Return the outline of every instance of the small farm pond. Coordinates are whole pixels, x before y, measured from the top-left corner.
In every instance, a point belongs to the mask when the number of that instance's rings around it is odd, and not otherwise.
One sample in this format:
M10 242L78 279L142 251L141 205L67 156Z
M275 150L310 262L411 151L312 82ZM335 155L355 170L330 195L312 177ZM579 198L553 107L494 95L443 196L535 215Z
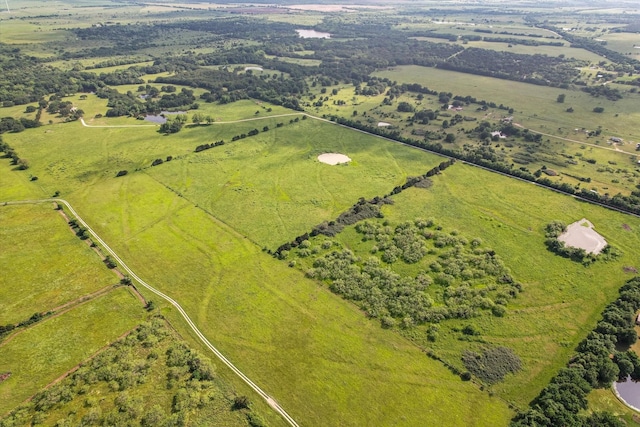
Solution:
M182 114L186 114L186 112L182 111L173 112L165 111L160 111L162 112L158 115L149 115L145 116L144 120L153 122L154 123L162 124L166 123L167 120L165 116L168 115Z
M619 398L630 407L635 410L640 411L640 382L632 381L630 377L626 381L622 382L615 382L613 385L615 391Z
M313 30L297 29L295 30L301 38L324 38L326 39L331 38L331 34L329 33L324 32L320 32Z

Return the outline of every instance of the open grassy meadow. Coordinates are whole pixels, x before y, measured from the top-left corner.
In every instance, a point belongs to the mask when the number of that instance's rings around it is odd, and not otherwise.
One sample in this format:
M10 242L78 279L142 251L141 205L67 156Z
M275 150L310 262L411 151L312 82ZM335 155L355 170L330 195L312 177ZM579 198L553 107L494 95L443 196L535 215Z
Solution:
M466 165L456 164L434 179L431 189L410 189L394 197L396 204L384 209L386 218L396 223L417 218L433 218L446 230L456 230L469 238L479 237L484 244L494 249L511 271L514 278L523 284L524 292L509 304L505 318L488 316L456 322L443 333L446 338L432 343L422 343L447 356L450 363L459 363L459 355L465 349L482 347L483 341L495 345L502 345L515 349L523 361L524 367L521 372L494 386L494 392L521 407L528 403L568 359L576 345L596 323L604 306L615 297L618 288L631 277L624 267L640 268L635 252L640 240L640 220L572 199L526 183L522 183ZM588 218L612 246L622 251L623 255L614 261L599 261L588 267L550 253L544 244L544 226L555 219L570 223L582 218ZM453 330L471 323L481 331L481 341L472 343L459 340L460 335Z
M300 424L358 425L381 422L408 425L435 422L456 413L450 424L504 424L511 414L506 405L458 378L441 365L429 359L412 344L392 332L381 330L377 322L369 321L354 307L327 292L295 270L261 252L260 248L227 226L168 190L145 174L133 174L121 180L107 180L68 196L79 211L139 275L180 302L211 341L234 363L276 399ZM374 408L369 403L373 401L385 403ZM449 403L441 404L443 393Z
M53 208L52 204L36 205L0 206L0 220L3 225L0 235L0 261L3 273L0 282L0 325L15 323L26 320L35 313L44 313L66 303L97 291L110 285L118 283L118 277L104 266L96 253L76 237L68 227L64 218Z
M427 0L392 4L241 5L202 3L195 0L132 2L113 0L10 1L0 5L0 127L4 152L0 156L0 327L36 319L2 335L0 344L0 425L163 425L169 417L175 425L280 426L292 425L210 352L177 308L146 288L125 287L91 247L77 237L51 202L36 204L3 203L62 197L139 278L179 303L206 339L302 426L505 426L530 403L568 361L623 284L639 271L640 219L518 180L331 122L336 116L398 140L406 138L495 169L559 182L635 212L640 184L640 95L636 84L640 40L633 32L637 11L600 3L553 8L545 4L486 2L476 5ZM574 261L547 250L545 227L555 219L567 224L587 218L612 247L596 260ZM592 391L586 413L606 409L630 424L639 419L606 389ZM143 117L162 109L187 116L162 126ZM351 162L332 166L317 160L324 153L346 154ZM331 33L329 40L296 36L296 27ZM324 235L303 236L321 224ZM516 82L534 77L544 86ZM78 366L77 375L61 378ZM493 72L505 79L481 76Z
M11 372L11 376L0 384L0 414L6 413L72 368L137 325L146 315L139 301L126 288L120 288L89 302L76 307L62 315L44 320L6 340L0 346L1 368L3 372Z
M440 161L439 157L320 121L307 119L262 133L253 137L195 154L146 171L152 177L253 240L272 249L300 234L310 231L311 227L325 220L334 218L361 197L369 198L386 194L395 186L404 183L407 177L423 174ZM346 154L353 160L347 165L332 166L318 162L317 155L333 152ZM204 128L199 132L204 136L210 134L209 129Z

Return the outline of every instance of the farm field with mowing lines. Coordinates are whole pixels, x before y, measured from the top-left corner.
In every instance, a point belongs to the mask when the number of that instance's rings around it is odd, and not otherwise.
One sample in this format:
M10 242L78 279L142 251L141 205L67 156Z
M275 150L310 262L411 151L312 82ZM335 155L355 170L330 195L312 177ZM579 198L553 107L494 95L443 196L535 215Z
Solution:
M101 263L99 256L72 233L61 215L54 210L51 203L38 205L0 206L0 221L4 225L0 231L0 260L3 272L0 282L0 325L19 322L27 319L36 312L44 313L61 305L119 282L118 277Z
M577 344L596 323L604 306L615 297L620 286L632 276L623 267L640 268L634 252L640 242L640 219L632 217L552 193L547 190L457 163L445 171L443 176L433 177L434 185L428 190L410 189L394 197L396 204L382 208L386 218L396 223L417 218L433 218L446 230L456 230L469 238L479 237L485 246L494 249L516 280L523 284L523 292L509 303L506 316L502 318L487 316L455 322L441 332L446 338L431 344L419 333L423 345L432 346L451 363L460 365L459 356L463 349L482 347L479 343L471 344L458 340L453 328L471 323L480 330L482 339L495 344L513 348L523 361L524 370L492 388L497 395L522 406L528 403L568 359ZM623 253L618 259L608 261L600 260L587 267L549 252L544 243L544 226L555 219L570 223L581 218L589 219L610 244Z

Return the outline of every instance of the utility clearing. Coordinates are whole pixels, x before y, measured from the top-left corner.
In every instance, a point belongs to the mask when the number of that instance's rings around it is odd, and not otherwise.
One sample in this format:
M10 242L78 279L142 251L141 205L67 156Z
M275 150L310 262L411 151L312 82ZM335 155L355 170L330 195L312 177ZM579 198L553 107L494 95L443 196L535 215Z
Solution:
M558 240L563 242L568 246L576 248L583 249L588 253L599 254L607 245L607 243L603 236L596 232L592 223L584 218L569 225L566 230L562 235L558 236Z

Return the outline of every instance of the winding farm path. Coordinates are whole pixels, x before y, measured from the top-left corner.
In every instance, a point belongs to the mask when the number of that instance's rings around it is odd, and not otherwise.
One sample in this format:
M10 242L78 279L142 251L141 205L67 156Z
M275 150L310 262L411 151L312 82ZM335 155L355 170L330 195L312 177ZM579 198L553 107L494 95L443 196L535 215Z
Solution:
M272 409L282 416L291 427L299 427L295 420L270 396L244 374L233 364L215 347L214 347L198 328L178 302L162 292L148 284L133 272L124 262L78 214L72 206L66 200L57 198L44 199L0 202L0 205L11 205L32 204L47 203L54 202L63 204L68 210L96 241L109 253L122 269L126 271L130 276L134 280L151 292L168 302L178 310L192 330L206 347L210 350L230 369L266 401Z
M215 121L211 123L212 125L219 124L230 124L260 120L292 116L307 115L306 113L299 112L301 113L290 113L258 117L228 121ZM80 121L84 127L93 128L128 128L151 127L158 127L158 124L150 124L128 125L90 125L86 123L83 117L80 117Z

